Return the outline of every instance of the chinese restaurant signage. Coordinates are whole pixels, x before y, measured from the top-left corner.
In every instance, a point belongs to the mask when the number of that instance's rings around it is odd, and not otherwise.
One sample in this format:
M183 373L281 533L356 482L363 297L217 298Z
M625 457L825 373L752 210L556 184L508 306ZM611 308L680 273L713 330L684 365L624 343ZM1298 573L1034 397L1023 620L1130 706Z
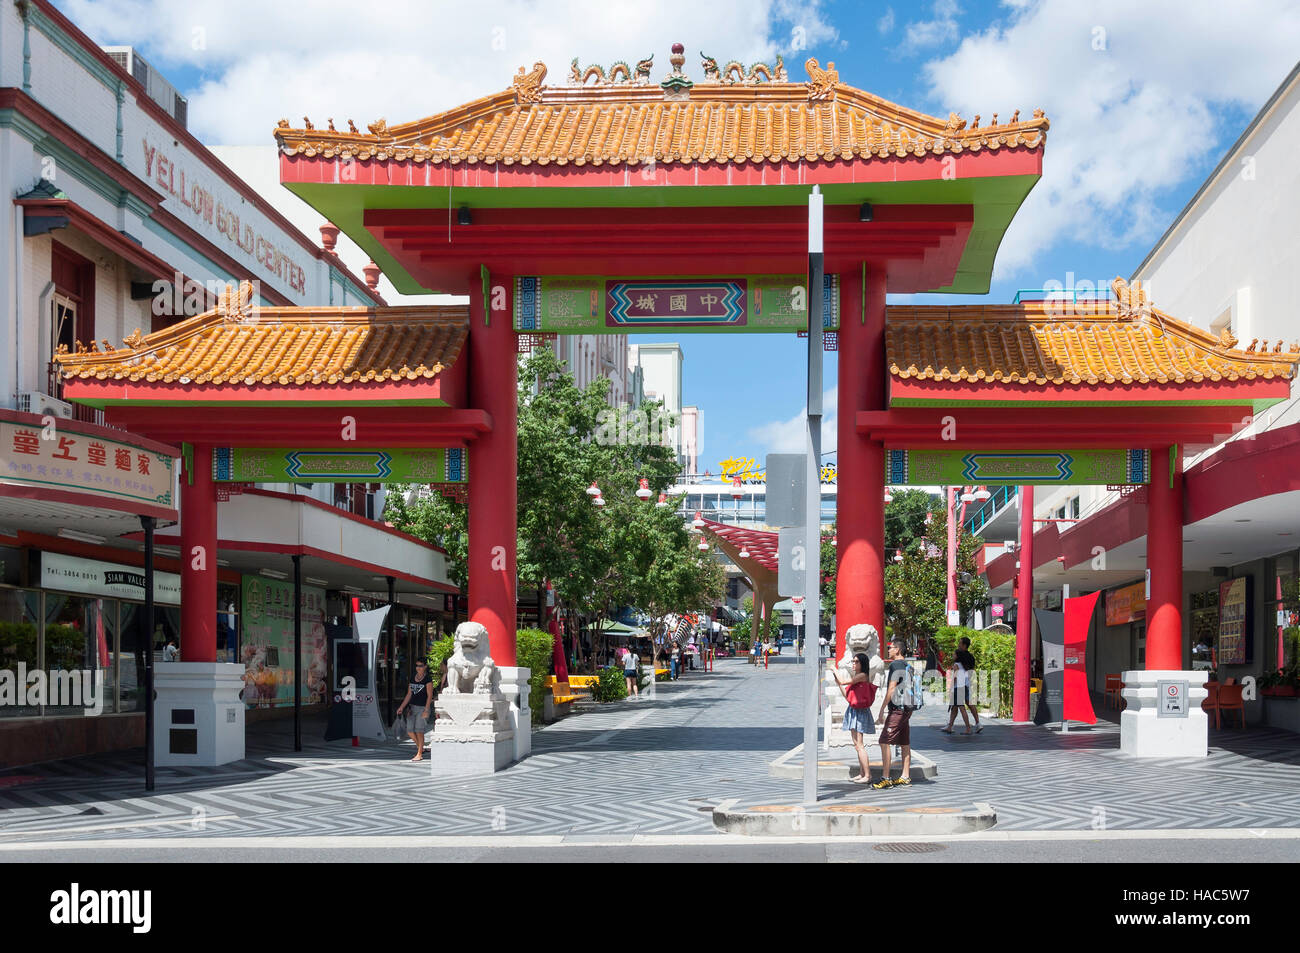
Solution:
M124 442L54 426L26 425L0 420L0 483L38 487L174 509L173 457Z
M1140 582L1135 584L1107 591L1105 602L1105 619L1108 626L1125 624L1145 618L1146 594L1146 582Z
M145 597L145 577L143 568L43 551L41 555L41 588L144 602ZM159 604L176 606L181 604L180 575L154 569L154 599Z
M1132 484L1150 482L1150 453L1146 450L1115 450L1041 451L1017 452L942 450L891 450L887 451L887 482L892 485L949 485L974 483L988 485L1068 485L1121 483Z
M515 331L568 334L623 333L639 330L670 329L681 331L710 331L736 329L762 332L803 331L807 329L807 277L797 276L741 276L721 278L616 279L599 276L564 277L522 276L515 278L514 323ZM838 330L840 301L837 275L826 275L823 302L823 327L827 330Z
M290 450L279 448L215 448L213 452L213 477L218 482L377 482L468 483L468 452L462 448L406 449L379 450L373 449L346 450Z
M1249 577L1242 577L1219 584L1219 632L1217 659L1219 664L1243 664L1248 661L1247 646L1250 621Z

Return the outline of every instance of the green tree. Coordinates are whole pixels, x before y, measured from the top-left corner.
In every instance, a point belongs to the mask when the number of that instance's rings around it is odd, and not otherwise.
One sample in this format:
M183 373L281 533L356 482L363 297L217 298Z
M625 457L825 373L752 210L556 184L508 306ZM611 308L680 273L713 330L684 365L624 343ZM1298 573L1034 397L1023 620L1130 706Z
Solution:
M928 526L923 512L919 519L922 532L896 548L903 551L902 563L888 562L885 572L886 620L895 634L915 646L947 624L946 610L947 590L947 525L945 508L923 493L933 506ZM964 621L987 599L987 584L977 573L976 556L982 541L959 526L956 569L958 575L957 602ZM915 524L918 507L910 500L904 515L897 525L898 541Z
M674 421L657 402L635 410L611 409L606 401L610 381L602 377L579 389L551 349L537 349L519 366L517 561L518 578L538 586L553 584L557 606L595 623L619 606L631 604L660 615L705 607L719 601L723 584L721 567L712 560L703 560L673 507L655 507L653 500L673 483L678 468L673 450L657 437ZM453 561L453 579L463 588L467 585L467 507L439 494L411 500L398 487L386 515L396 527L444 547ZM606 506L596 507L585 491L593 481L599 485ZM645 503L634 495L642 478L653 496Z

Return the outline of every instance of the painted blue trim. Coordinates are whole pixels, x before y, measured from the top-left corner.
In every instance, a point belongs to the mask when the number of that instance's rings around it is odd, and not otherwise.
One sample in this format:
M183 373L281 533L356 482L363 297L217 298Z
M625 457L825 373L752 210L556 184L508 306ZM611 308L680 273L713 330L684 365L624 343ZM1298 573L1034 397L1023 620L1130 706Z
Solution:
M111 91L115 91L121 78L106 66L44 15L35 5L27 4L28 15L38 30L56 46L72 58L95 79ZM25 46L25 56L30 57L30 49ZM30 86L25 77L25 90L29 90Z

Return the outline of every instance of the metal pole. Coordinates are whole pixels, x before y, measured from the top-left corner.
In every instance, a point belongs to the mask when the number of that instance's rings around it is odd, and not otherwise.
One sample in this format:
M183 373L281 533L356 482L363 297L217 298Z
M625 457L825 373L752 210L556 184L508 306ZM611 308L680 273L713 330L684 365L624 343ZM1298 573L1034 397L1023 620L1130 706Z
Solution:
M396 666L393 605L395 601L395 578L391 576L386 576L389 608L386 618L388 651L387 688L387 724L392 726L394 718L394 701L393 696L396 683Z
M293 563L294 612L294 750L298 752L302 751L301 727L301 632L302 620L301 615L302 589L301 554L293 554L291 558Z
M823 198L817 185L809 197L808 264L807 443L805 546L805 613L804 644L807 652L810 640L819 636L820 534L820 460L822 415L823 303L824 264L823 251ZM817 663L805 665L804 760L803 800L805 805L815 806L817 799L817 738L818 730L820 657L818 652Z
M145 785L147 792L155 791L155 761L156 757L154 733L155 706L154 697L153 640L154 618L154 564L153 553L156 518L147 516L140 517L144 535L144 582L145 594L143 623L145 644L144 688L146 700L145 716L146 742Z

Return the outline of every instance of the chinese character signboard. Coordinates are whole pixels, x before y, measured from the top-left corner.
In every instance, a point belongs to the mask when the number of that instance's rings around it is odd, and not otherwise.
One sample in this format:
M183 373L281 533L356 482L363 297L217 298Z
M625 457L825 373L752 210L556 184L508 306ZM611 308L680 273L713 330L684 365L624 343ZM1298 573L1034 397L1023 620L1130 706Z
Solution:
M1150 481L1150 452L1146 450L1096 450L1024 452L975 452L956 450L888 450L887 455L887 483L894 485L955 485L966 484L1003 485L1071 485L1121 483L1145 483Z
M284 707L293 705L294 666L293 653L293 584L245 574L242 583L242 619L243 625L242 660L245 665L245 702L252 707ZM314 587L302 586L301 674L304 681L302 695L303 705L322 702L326 688L325 590Z
M167 518L175 519L174 482L174 457L138 445L60 426L27 425L0 419L0 483L84 495L95 498L86 500L86 505L93 506L104 500L113 500L116 509Z
M711 331L732 329L771 332L785 332L807 330L807 276L735 276L719 278L676 278L622 279L593 276L571 277L525 276L515 278L514 330L524 333L592 334L662 329ZM838 276L827 275L823 301L823 328L831 332L840 326Z
M279 448L223 448L213 450L213 478L220 482L373 482L468 483L468 451L458 448L367 450L291 450Z
M1217 657L1219 664L1243 664L1249 661L1248 643L1250 632L1250 577L1242 577L1219 584L1219 635Z

